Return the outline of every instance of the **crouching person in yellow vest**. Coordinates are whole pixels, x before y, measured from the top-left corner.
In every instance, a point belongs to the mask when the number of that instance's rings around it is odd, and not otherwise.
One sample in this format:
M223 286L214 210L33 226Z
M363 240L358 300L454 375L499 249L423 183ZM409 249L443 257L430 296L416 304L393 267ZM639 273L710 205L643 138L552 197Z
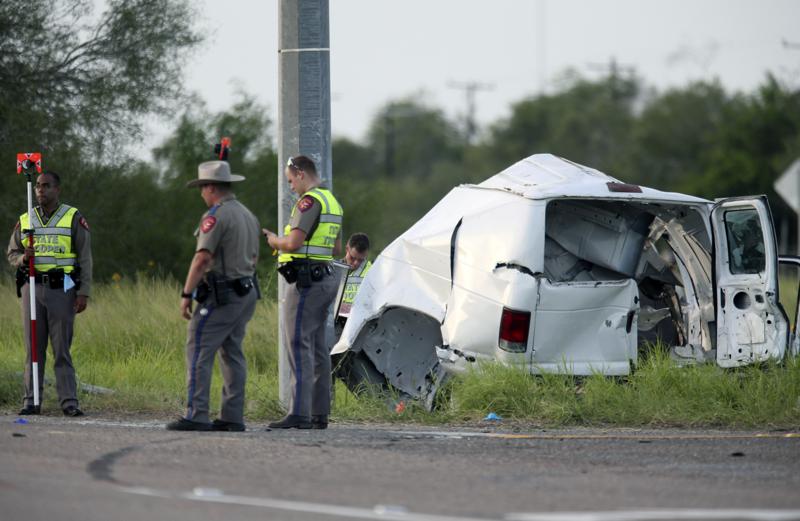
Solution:
M350 267L346 278L344 290L335 323L335 329L336 337L339 337L350 313L351 308L363 280L366 276L372 265L368 259L370 244L368 236L364 233L354 233L348 240L346 246L346 253L342 261Z
M54 369L59 404L65 416L74 417L83 415L78 403L75 371L70 353L75 315L85 310L90 291L92 272L89 226L77 209L59 202L61 180L57 172L47 171L38 176L35 187L35 195L38 206L34 207L32 223L27 212L21 215L8 244L7 258L11 265L17 268L17 290L22 302L24 336L27 352L24 379L25 392L21 415L40 414L42 406L34 404L33 381L31 365L30 304L29 276L27 267L30 256L34 256L36 321L36 350L39 362L38 369L39 397L43 394L45 358L48 339L51 344L54 358ZM34 243L32 248L26 230L34 230Z
M290 220L280 236L266 229L262 230L270 247L280 251L278 271L288 283L281 317L286 345L289 351L290 389L288 414L282 419L269 424L270 428L327 429L331 398L331 365L325 330L328 312L339 286L330 262L341 252L341 230L343 209L330 191L321 187L321 181L313 161L302 155L289 158L284 174L292 191L300 196L292 209Z

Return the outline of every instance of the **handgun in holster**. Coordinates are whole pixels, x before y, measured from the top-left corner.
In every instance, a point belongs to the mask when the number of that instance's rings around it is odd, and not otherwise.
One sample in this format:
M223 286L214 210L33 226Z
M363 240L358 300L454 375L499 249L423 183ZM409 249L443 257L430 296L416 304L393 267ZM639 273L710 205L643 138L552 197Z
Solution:
M209 285L206 281L201 281L196 288L194 294L194 298L198 303L202 304L207 300L211 293L211 289Z
M297 264L297 280L296 284L297 288L307 288L311 287L312 283L312 279L311 268L310 263L306 261L295 261Z
M18 298L21 298L21 289L29 280L29 273L27 265L23 264L17 268L15 276L16 276L16 293Z

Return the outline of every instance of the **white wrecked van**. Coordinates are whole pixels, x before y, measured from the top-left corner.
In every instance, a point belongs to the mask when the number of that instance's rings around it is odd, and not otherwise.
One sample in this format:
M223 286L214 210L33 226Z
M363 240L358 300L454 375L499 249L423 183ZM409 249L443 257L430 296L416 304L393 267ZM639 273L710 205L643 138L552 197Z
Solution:
M798 341L790 338L787 316L778 301L778 257L770 210L765 196L711 200L627 184L595 170L546 153L526 158L480 184L457 186L420 220L381 252L361 287L344 330L331 354L350 352L349 363L358 365L355 378L388 385L429 403L446 372L461 370L477 360L490 359L525 366L533 373L546 372L627 375L636 364L639 343L659 337L670 345L674 358L714 362L723 368L782 358L787 352L798 353Z

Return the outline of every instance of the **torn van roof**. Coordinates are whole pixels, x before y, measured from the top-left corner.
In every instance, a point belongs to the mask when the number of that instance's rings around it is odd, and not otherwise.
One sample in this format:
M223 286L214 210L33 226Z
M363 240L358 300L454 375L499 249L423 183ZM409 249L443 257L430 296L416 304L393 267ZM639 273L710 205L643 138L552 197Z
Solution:
M551 154L536 154L523 159L478 185L466 185L471 187L506 191L534 200L570 197L612 199L628 199L686 203L709 203L706 199L679 193L661 191L643 186L626 184L598 170L578 164Z

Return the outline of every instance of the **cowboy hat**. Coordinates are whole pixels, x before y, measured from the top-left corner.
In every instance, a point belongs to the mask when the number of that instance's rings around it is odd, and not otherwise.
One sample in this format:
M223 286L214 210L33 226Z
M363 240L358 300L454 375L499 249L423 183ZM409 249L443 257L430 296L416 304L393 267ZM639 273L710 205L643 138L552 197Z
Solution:
M244 180L244 176L233 174L231 173L229 164L225 161L209 161L201 163L198 167L198 179L190 181L186 184L187 188L198 186L203 184L216 183L225 183L238 182Z

